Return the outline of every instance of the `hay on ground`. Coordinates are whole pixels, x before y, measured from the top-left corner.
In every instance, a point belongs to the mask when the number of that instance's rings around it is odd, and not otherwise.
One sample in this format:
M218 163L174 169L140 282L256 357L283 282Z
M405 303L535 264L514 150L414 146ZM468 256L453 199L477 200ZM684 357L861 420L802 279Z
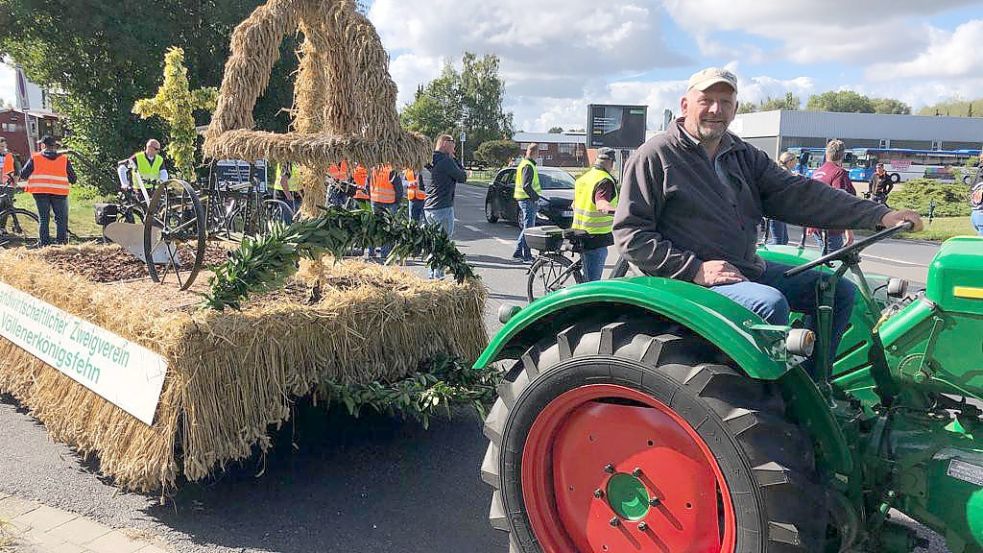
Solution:
M311 270L320 281L320 299L310 304L305 281L294 281L284 289L251 299L239 313L189 309L199 297L145 281L118 283L96 283L46 261L45 257L58 257L60 247L39 253L11 250L0 252L0 281L139 344L167 358L169 366L153 427L145 424L0 337L0 391L10 393L44 423L53 438L76 447L82 455L99 457L101 470L123 487L146 492L174 486L180 475L195 481L271 445L269 431L290 417L290 399L314 393L319 382L363 383L375 380L396 380L413 372L425 361L442 354L474 359L487 343L482 320L485 292L481 284L427 281L401 270L353 261L324 265ZM87 246L97 256L100 246Z

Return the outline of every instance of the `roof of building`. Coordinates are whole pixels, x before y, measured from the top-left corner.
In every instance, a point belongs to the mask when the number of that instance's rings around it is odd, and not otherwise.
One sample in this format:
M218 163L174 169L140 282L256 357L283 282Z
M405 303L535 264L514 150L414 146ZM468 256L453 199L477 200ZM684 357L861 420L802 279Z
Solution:
M543 143L586 144L586 133L537 133L522 132L515 133L512 139L513 141L526 143L530 142Z
M729 130L744 138L777 136L824 137L847 137L855 139L882 139L972 141L983 140L983 118L854 113L776 110L737 115Z
M55 118L62 118L62 115L56 113L48 110L35 110L26 110L27 114L34 117ZM23 113L26 111L21 109L15 108L0 108L0 113L5 113L12 112Z

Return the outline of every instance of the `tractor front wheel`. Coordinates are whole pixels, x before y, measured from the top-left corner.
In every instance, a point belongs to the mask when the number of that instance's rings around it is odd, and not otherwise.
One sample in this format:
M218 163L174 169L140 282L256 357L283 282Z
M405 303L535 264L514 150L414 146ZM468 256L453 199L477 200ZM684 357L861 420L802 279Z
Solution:
M812 446L804 432L785 419L783 400L772 384L749 379L731 365L714 346L679 327L636 318L610 323L578 323L528 349L499 390L501 394L485 422L485 434L491 441L482 464L482 479L494 488L490 516L492 525L510 533L510 553L677 552L821 552L829 515L817 480Z

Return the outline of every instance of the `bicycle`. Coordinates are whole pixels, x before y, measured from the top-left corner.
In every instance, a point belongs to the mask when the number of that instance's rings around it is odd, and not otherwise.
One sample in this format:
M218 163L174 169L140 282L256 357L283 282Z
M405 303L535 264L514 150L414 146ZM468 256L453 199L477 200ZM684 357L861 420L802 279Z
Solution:
M0 246L17 245L35 248L40 244L39 219L36 214L26 209L15 207L15 198L18 188L9 181L4 185L0 187Z
M568 286L585 282L582 257L583 249L583 240L590 235L585 231L560 228L553 226L527 228L526 240L531 249L540 251L527 272L527 300L530 302ZM630 264L620 255L607 279L624 278L632 270Z

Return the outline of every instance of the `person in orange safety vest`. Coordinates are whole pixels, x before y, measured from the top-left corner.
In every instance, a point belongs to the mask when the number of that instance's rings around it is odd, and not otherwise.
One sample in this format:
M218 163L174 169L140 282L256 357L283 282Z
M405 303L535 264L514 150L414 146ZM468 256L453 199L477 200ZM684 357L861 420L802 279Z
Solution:
M399 200L402 196L402 180L398 173L388 165L375 168L372 172L369 188L372 207L376 211L388 210L394 217L397 212L399 205ZM387 258L394 245L385 243L381 248L379 254L383 259ZM368 257L375 257L374 248L370 248Z
M426 198L426 194L421 179L422 175L414 170L408 169L403 172L403 178L407 192L407 198L409 202L409 215L411 220L420 223L423 221L423 209Z
M60 244L68 244L68 198L70 185L76 182L77 178L70 162L66 156L57 152L57 140L51 136L45 136L41 141L43 151L32 154L31 158L20 171L20 178L27 181L26 190L33 195L38 209L40 247L51 245L50 230L50 212L54 213L56 228L56 241Z

